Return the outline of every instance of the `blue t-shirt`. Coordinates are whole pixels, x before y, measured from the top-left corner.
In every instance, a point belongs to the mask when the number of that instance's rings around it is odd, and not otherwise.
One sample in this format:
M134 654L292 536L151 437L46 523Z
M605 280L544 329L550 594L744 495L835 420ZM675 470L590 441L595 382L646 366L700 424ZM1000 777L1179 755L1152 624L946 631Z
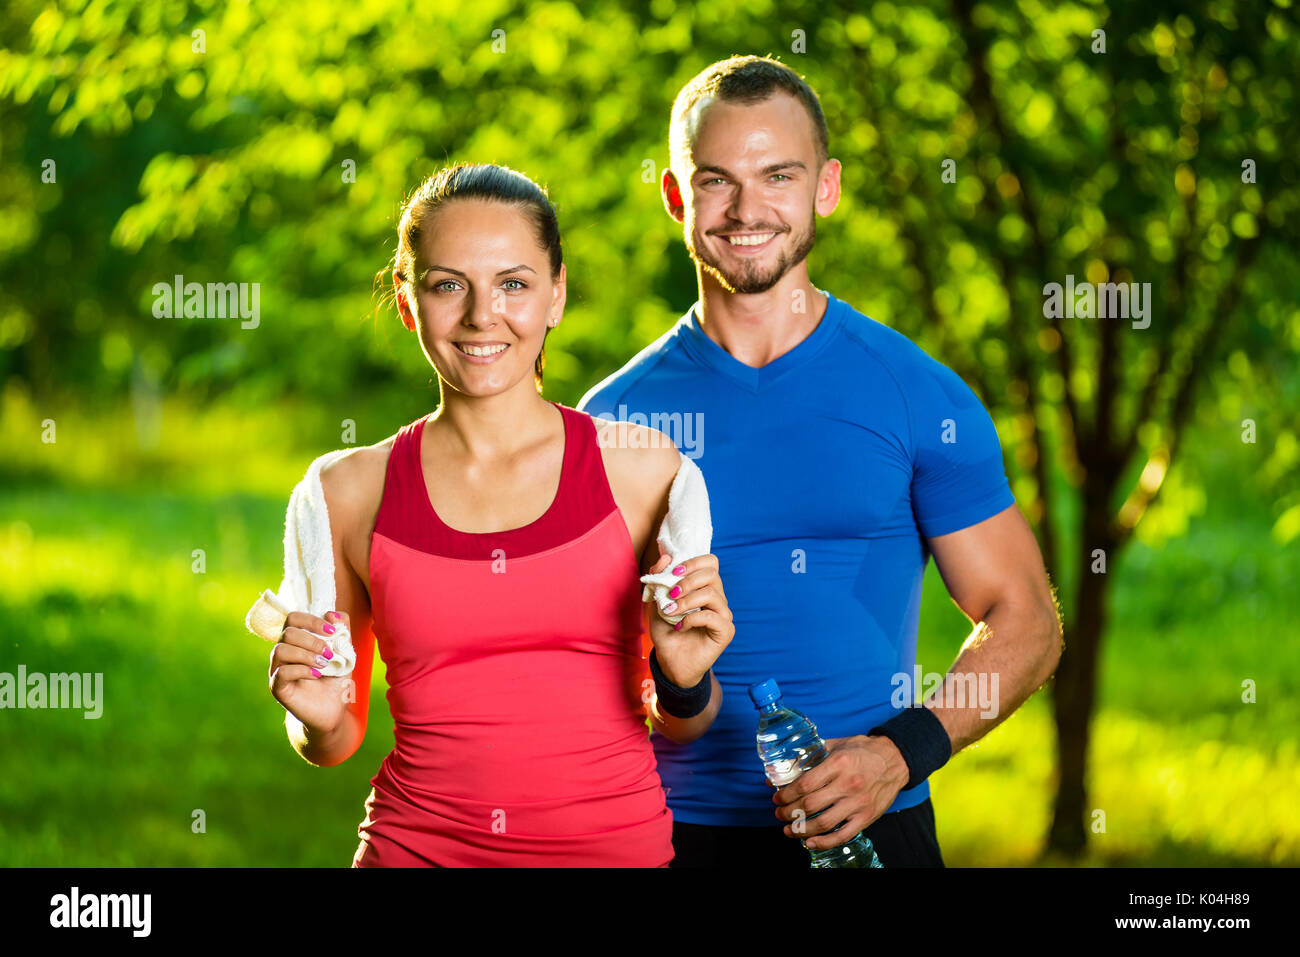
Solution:
M698 825L780 826L755 746L757 713L747 694L750 684L776 678L787 704L808 714L824 738L860 735L892 716L897 673L913 677L923 572L930 553L925 540L970 526L1013 506L994 423L962 379L906 338L830 295L824 318L800 344L760 369L743 364L703 333L693 308L667 332L586 394L578 407L595 416L649 425L667 433L699 466L707 482L714 530L712 549L734 618L735 636L713 667L725 698L710 731L689 745L651 733L669 805L677 820ZM930 795L928 781L899 793L889 812L917 805Z

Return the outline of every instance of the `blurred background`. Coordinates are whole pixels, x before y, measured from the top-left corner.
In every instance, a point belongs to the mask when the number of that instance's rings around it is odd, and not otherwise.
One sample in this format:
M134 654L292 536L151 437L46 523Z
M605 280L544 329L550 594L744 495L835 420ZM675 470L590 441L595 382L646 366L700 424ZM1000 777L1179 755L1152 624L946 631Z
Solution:
M0 20L0 673L103 672L104 712L94 721L73 710L0 710L0 865L347 866L371 778L393 740L377 661L366 745L341 767L313 768L291 751L265 676L269 645L244 631L243 614L262 588L279 586L285 502L310 460L330 449L379 441L438 404L437 382L422 352L372 285L394 250L397 210L419 180L450 162L501 162L545 184L558 209L570 284L566 321L548 338L545 395L568 405L669 327L695 300L694 269L658 195L671 104L680 87L710 62L737 53L773 54L802 74L821 96L845 189L809 260L813 282L910 337L965 377L994 415L1019 504L1034 525L1059 594L1068 646L1056 678L1014 716L932 778L939 839L949 865L1300 865L1300 643L1295 640L1300 542L1300 271L1297 267L1297 18L1289 2L1004 3L532 2L34 2L9 0ZM1044 313L1044 285L1074 281L1151 283L1149 323ZM183 282L258 284L258 320L157 315L155 286ZM945 672L969 628L930 566L921 618L920 665Z

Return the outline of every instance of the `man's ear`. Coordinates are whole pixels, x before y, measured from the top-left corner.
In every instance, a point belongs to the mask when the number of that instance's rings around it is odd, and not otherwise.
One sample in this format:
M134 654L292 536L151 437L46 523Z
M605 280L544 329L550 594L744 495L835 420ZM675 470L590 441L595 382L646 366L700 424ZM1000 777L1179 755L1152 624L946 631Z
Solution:
M830 158L823 167L818 181L817 192L815 200L815 212L822 217L829 216L837 206L841 191L841 176L842 168L838 159Z
M671 169L666 168L661 179L661 194L668 214L679 223L684 223L684 203L679 183Z

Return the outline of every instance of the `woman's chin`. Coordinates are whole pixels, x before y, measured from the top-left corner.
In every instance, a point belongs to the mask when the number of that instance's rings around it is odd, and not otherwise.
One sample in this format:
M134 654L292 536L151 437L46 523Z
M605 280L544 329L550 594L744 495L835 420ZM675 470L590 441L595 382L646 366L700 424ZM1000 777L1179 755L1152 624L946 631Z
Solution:
M465 374L458 369L455 374L448 375L439 370L439 375L443 382L462 395L469 398L486 398L505 393L519 386L525 377L522 376L513 381L509 381L503 376L495 373ZM532 383L532 370L530 369L527 378Z

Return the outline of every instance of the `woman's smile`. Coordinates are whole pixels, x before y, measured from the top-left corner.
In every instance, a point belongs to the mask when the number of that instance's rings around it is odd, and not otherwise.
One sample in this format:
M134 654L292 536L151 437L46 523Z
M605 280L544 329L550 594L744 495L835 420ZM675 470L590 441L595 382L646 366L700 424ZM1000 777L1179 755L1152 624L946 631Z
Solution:
M465 341L452 343L470 364L489 364L496 361L509 347L508 343L496 341L472 342Z

